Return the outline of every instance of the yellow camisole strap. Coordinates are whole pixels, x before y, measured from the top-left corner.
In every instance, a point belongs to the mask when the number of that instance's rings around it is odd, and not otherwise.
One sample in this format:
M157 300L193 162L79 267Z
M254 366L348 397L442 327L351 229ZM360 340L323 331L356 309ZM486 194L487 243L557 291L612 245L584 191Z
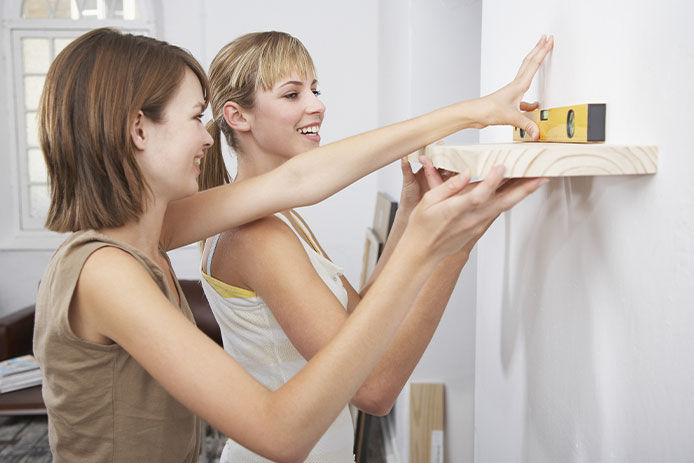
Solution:
M257 293L248 289L240 288L230 285L211 276L204 272L201 272L206 281L213 287L213 289L223 297L228 298L232 298L247 299L257 297Z
M216 235L213 239L210 251L209 250L205 271L200 271L203 277L218 294L225 298L229 298L248 299L258 297L256 292L246 289L233 286L226 283L211 276L211 261L220 235Z
M314 250L317 253L323 255L323 254L311 234L307 228L307 226L301 217L294 211L290 209L290 216L292 217L292 221L299 227L304 235L307 239L309 244Z
M209 275L209 270L212 258L219 236L218 234L214 240L208 256L207 267L207 273L203 270L201 273L205 279L222 297L229 298L250 299L258 296L256 292L250 290L230 285ZM301 218L293 210L289 212L294 222L301 230L308 240L310 245L317 253L323 255L315 242L310 233L305 227Z

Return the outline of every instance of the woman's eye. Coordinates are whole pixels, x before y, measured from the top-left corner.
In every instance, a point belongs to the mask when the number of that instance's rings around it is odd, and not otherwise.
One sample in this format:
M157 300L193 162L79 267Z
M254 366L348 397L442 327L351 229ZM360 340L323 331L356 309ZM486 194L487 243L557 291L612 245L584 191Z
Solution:
M321 95L321 91L319 90L314 90L312 91L315 96L319 96Z
M194 117L200 121L202 121L203 115L202 113L199 114Z
M293 92L285 95L285 98L290 99L294 99L299 95L295 92Z

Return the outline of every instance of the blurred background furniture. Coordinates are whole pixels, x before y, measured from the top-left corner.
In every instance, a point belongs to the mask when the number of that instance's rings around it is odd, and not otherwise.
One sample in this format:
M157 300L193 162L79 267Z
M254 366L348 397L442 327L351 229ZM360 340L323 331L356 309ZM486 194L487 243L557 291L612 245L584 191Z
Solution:
M46 433L46 420L39 415L47 415L41 392L41 386L36 386L0 395L0 426L7 427L9 434L14 433L14 438L7 441L0 439L0 461L5 461L5 454L22 453L26 445L30 445L31 461L52 461ZM13 313L0 318L0 361L10 358L33 353L32 347L35 305L31 305ZM179 280L198 327L221 347L222 345L221 333L198 280ZM200 452L198 463L217 462L227 438L203 421ZM17 417L20 415L38 415L35 417ZM43 433L37 440L34 434Z
M33 353L32 346L35 306L32 305L0 318L0 361L19 356ZM202 331L221 346L222 342L220 331L205 297L201 284L198 280L180 280L180 284L193 314L197 325ZM47 413L41 395L41 386L37 386L0 395L0 415L39 415Z

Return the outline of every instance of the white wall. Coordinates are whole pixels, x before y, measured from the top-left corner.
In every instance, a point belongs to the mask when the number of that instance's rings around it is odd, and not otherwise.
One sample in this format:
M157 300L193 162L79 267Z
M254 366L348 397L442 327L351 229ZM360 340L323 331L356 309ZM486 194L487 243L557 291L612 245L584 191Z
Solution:
M483 93L496 88L515 75L517 65L542 32L555 33L556 47L535 89L535 96L546 106L602 101L607 103L607 143L657 144L662 155L656 176L556 179L496 223L479 244L477 286L475 461L480 462L692 462L694 418L694 310L694 184L690 179L694 164L690 139L694 65L694 10L690 1L585 1L580 3L510 2L487 0L483 5L481 87ZM481 141L505 141L511 138L509 129L485 131Z
M380 121L383 125L421 114L454 102L479 96L479 78L481 2L467 1L382 0L380 16L380 71ZM472 461L473 457L475 298L475 270L476 252L464 269L434 338L411 377L411 382L443 382L446 388L445 447L445 461L458 463ZM394 408L398 454L403 462L409 461L409 388L405 387ZM399 198L401 179L399 164L395 163L379 173L379 190L387 192L394 198ZM476 143L477 131L464 131L446 138L447 143Z
M288 32L298 37L312 54L318 71L323 100L329 108L321 132L325 144L378 126L377 100L378 78L377 48L378 4L367 0L357 0L349 2L327 2L317 7L302 6L279 0L252 2L209 0L200 3L183 0L156 0L152 2L158 37L188 49L207 67L219 48L243 33L274 29ZM331 258L345 269L346 276L355 285L359 281L365 229L371 224L377 184L376 175L371 175L316 206L301 210ZM0 316L33 303L37 284L53 251L0 251ZM180 278L197 278L198 249L192 246L171 252L174 268ZM6 143L9 137L7 124L0 124L0 143ZM0 202L1 214L9 214L4 202ZM8 156L1 156L0 167L7 163ZM7 98L6 92L0 91L0 103ZM2 74L0 90L7 86Z

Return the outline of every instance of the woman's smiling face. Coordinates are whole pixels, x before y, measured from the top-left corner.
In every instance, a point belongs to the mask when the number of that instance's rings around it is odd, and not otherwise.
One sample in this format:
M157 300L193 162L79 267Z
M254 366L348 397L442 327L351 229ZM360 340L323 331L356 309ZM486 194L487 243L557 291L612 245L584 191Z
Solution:
M167 200L179 199L197 192L197 177L200 172L200 161L204 154L205 149L212 145L213 141L201 121L202 111L206 107L201 84L193 72L186 68L184 76L176 92L166 106L162 122L147 121L148 137L147 147L139 157L139 164L149 184L157 196Z
M279 80L270 90L257 90L254 106L249 112L249 121L252 134L258 146L266 153L285 158L290 158L320 145L320 129L325 112L325 106L318 97L320 93L317 89L317 80L311 75L303 79L292 73L289 77Z

